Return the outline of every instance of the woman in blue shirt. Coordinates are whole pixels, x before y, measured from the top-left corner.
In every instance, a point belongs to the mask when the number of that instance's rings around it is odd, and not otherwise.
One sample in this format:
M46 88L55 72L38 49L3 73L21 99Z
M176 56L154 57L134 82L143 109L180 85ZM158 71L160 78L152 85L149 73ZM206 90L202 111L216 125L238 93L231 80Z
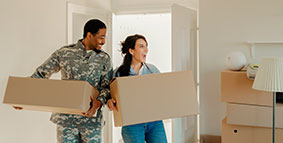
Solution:
M136 34L137 35L132 35L127 37L125 41L121 43L122 46L121 51L124 56L124 59L122 65L116 69L115 69L114 73L114 77L131 76L141 75L155 73L160 73L158 69L154 65L145 63L148 51L146 38L144 36ZM153 121L155 122L150 122L132 125L122 127L122 136L125 143L167 143L167 141L164 126L162 121ZM117 110L117 107L113 104L115 104L115 100L111 98L108 102L108 106L110 110Z

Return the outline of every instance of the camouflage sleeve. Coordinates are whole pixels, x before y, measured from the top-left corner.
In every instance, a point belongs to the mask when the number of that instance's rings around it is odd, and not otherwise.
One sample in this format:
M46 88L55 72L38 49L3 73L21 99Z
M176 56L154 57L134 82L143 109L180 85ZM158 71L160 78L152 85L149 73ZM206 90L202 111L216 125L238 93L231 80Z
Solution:
M36 70L31 76L33 78L48 78L54 73L58 72L60 70L58 56L59 58L58 50L54 52L43 64L39 66Z
M109 56L106 60L102 73L101 77L100 94L97 98L97 100L101 101L102 105L105 105L110 98L111 98L110 93L110 83L112 79L113 69L111 63L110 57Z

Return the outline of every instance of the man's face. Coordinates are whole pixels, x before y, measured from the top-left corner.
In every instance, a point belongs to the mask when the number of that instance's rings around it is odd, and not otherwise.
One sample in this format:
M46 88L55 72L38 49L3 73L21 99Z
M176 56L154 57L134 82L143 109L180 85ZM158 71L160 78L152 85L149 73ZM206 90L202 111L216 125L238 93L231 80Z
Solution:
M90 45L88 46L92 49L95 49L100 50L105 43L106 33L106 28L102 28L104 29L99 29L99 30L95 35L91 34L92 35L90 39L90 43L89 43Z

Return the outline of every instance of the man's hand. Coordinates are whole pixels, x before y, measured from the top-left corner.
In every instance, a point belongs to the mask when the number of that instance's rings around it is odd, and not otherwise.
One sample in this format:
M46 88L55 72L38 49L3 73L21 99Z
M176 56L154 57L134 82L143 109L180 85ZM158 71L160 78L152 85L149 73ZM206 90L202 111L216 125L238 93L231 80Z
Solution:
M113 99L108 100L108 104L107 102L108 107L111 111L114 110L118 111L118 108L117 108L115 99L111 98Z
M92 105L90 109L86 112L85 112L82 114L88 117L92 117L96 112L98 108L102 105L101 101L95 99L93 98L95 97L91 96Z
M18 110L22 110L23 108L24 107L13 106L14 109Z

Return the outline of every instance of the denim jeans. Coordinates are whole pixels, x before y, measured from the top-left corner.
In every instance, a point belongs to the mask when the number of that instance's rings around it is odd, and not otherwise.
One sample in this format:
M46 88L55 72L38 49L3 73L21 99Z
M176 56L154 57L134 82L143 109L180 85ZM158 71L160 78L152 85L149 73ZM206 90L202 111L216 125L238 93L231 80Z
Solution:
M124 142L125 143L163 143L167 143L166 135L163 123L162 121L154 121L156 122L152 122L137 124L133 125L125 126L122 127L122 135Z

